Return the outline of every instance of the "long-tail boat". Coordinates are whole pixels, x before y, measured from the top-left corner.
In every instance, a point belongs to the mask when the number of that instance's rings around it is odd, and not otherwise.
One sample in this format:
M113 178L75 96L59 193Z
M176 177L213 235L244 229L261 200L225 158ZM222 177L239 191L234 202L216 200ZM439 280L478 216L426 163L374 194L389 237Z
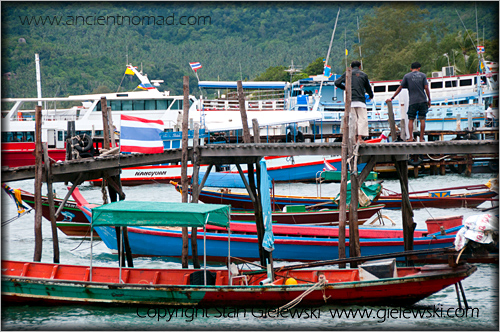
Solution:
M457 208L464 207L473 208L487 201L498 201L493 198L499 194L492 190L485 185L475 185L473 186L466 186L413 192L409 193L409 198L413 208L428 208L432 207L441 208ZM221 190L201 190L199 196L199 200L205 203L218 204L230 204L234 210L249 210L253 209L253 204L248 194L244 193L231 192L222 188ZM282 209L288 205L302 205L321 208L334 209L339 208L335 202L336 197L318 197L304 196L282 195L275 195L271 197L273 206L277 209ZM400 209L402 196L398 193L382 194L376 199L376 203L385 205L384 209ZM472 192L452 193L453 190L468 190ZM178 191L182 190L177 182L170 182L175 186Z
M256 271L243 271L231 264L231 255L227 256L229 269L206 269L206 255L203 260L203 269L157 269L129 268L119 267L97 267L92 265L92 244L90 266L8 261L2 261L2 300L7 302L55 304L146 305L212 307L227 307L256 308L266 307L287 308L300 297L299 306L312 307L331 304L343 304L410 305L462 280L476 271L476 267L466 264L455 266L430 266L399 268L392 263L388 266L388 273L372 275L362 265L357 269L334 269L316 268L312 270L302 270L298 267L284 272L271 273L271 269ZM204 204L120 201L94 208L91 227L163 226L204 227L210 225L229 228L229 206ZM256 245L253 250L258 251Z
M338 257L338 227L321 226L273 225L273 232L276 227L273 256L274 260L305 261L326 260ZM225 245L231 237L231 255L237 257L248 260L254 260L259 258L258 250L252 250L258 242L256 226L245 223L231 222L231 235L219 227L208 226L204 229L207 231L205 239L198 238L198 252L205 254L210 261L223 261L227 258L228 250ZM136 256L161 256L179 258L182 253L182 230L170 228L166 229L147 227L128 227L128 234L132 254ZM404 250L403 230L359 227L361 255L370 255L385 254ZM446 248L451 247L455 239L454 235L462 226L447 229L444 236L440 233L430 234L425 230L419 230L415 232L414 249L427 249ZM111 227L99 227L95 229L107 247L113 251L118 250L118 244L115 230ZM92 220L95 208L83 202L79 202L79 206L88 218ZM350 244L346 239L346 247Z

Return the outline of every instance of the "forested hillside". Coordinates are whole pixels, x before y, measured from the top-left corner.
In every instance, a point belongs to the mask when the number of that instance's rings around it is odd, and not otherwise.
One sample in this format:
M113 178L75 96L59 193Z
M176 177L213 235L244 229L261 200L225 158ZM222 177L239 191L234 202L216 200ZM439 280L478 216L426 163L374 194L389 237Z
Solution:
M135 66L141 66L151 79L165 79L163 87L175 94L182 93L182 75L191 75L191 92L196 93L196 78L189 66L189 62L200 61L203 67L198 72L200 80L251 80L264 73L269 67L288 66L292 63L304 69L320 57L326 57L337 13L340 7L340 14L329 62L334 73L342 73L345 67L345 48L349 51L348 61L359 57L360 45L366 70L371 79L398 79L416 57L425 65L424 71L429 72L450 61L463 61L463 70L474 71L474 43L483 44L484 37L487 57L498 61L498 2L418 2L418 7L412 3L382 2L253 2L178 2L76 2L10 2L2 4L2 97L35 97L36 93L34 54L39 53L41 61L43 95L49 97L102 92L117 91L121 82L121 90L133 90L140 82L132 76L123 77L127 61ZM155 17L155 22L140 20L144 17ZM120 25L118 16L124 19Z

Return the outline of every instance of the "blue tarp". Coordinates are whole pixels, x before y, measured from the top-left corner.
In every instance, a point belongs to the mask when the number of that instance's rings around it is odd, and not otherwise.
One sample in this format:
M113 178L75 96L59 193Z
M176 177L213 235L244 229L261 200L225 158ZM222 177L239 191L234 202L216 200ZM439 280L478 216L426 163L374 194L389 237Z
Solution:
M265 231L262 245L264 249L270 252L274 250L274 236L272 230L272 220L271 203L270 194L269 190L263 189L269 187L270 185L269 177L267 172L266 163L264 159L260 159L261 183L261 192L260 196L262 208L263 219Z

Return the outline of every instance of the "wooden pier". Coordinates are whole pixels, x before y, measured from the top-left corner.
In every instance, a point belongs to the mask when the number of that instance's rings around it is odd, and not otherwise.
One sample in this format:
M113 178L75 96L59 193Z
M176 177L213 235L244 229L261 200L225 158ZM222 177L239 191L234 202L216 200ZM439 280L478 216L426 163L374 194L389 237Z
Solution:
M341 155L341 143L250 143L248 144L223 144L198 146L198 159L201 164L245 164L259 159L265 156L312 155ZM119 174L121 168L180 162L182 154L182 149L172 149L160 154L109 155L54 163L51 165L53 182L73 182L78 176L83 181L101 178L105 172L110 176ZM362 163L371 157L376 157L377 162L392 162L391 155L398 156L400 160L407 159L408 155L429 154L494 154L498 157L499 141L470 141L403 142L393 143L361 144L358 152ZM14 168L2 167L2 182L8 182L35 178L35 166L25 166ZM191 146L188 150L188 160L192 161L193 155L193 150Z

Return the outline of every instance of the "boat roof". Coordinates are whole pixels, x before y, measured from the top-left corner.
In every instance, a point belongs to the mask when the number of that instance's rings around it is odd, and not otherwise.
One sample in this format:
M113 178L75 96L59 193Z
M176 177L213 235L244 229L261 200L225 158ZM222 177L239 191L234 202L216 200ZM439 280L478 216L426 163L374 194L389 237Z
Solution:
M93 208L92 211L92 226L161 226L194 227L202 227L207 224L216 226L229 227L230 213L230 206L219 204L202 204L167 202L131 201L119 201Z
M280 81L253 81L251 82L242 82L242 89L283 89L289 83ZM212 88L216 89L223 88L233 89L237 89L237 81L199 81L198 86L201 88Z

